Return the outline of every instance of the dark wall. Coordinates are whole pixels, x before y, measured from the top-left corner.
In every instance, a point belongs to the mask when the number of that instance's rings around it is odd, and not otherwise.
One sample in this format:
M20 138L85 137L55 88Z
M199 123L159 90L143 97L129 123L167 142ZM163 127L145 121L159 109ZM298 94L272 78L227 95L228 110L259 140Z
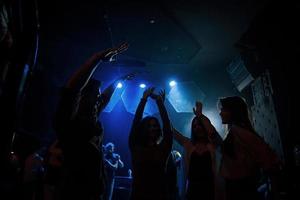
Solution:
M269 70L274 93L273 92L274 103L278 120L285 155L287 176L291 178L292 182L289 181L289 190L295 187L295 185L299 185L299 175L297 172L300 166L296 166L294 151L295 146L300 144L300 136L297 131L296 113L297 108L296 103L296 80L299 79L295 66L299 66L299 61L296 54L299 48L297 45L299 36L296 32L296 27L299 22L299 13L296 4L286 4L270 2L253 21L251 25L237 44L246 65L248 69L254 77L257 77L266 70Z

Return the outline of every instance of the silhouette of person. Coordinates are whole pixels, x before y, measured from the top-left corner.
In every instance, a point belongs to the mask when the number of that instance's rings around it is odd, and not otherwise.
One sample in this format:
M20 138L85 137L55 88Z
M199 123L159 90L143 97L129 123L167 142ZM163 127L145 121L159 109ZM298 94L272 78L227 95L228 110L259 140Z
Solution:
M113 196L114 185L115 179L115 174L118 169L124 167L124 163L122 162L119 154L115 153L115 146L114 144L110 142L105 145L104 159L104 163L106 171L106 178L107 182L106 187L105 200L111 200Z
M211 142L221 147L222 159L220 169L220 173L225 180L225 187L226 199L235 200L245 199L246 200L252 200L259 199L259 195L257 189L257 185L260 174L260 170L262 169L271 177L272 199L278 199L278 194L277 181L278 175L281 165L281 163L274 151L270 147L255 131L249 118L248 107L244 99L238 96L233 96L219 99L221 121L228 126L227 135L223 142L222 138L218 134L216 130L210 122L208 118L201 113L196 111L197 116L201 119L209 136Z
M98 119L98 115L105 107L108 103L117 85L117 81L131 79L134 75L128 75L121 77L115 81L101 93L99 80L91 79L93 74L101 62L108 62L113 61L114 56L128 48L128 44L124 43L117 47L104 50L96 53L85 62L71 77L63 89L54 122L55 129L63 151L64 157L64 166L66 169L66 173L64 176L64 182L61 194L63 199L99 199L104 193L105 184L104 177L103 155L102 150L97 147L102 143L103 133L103 129L101 124Z
M178 130L174 129L174 137L177 142L184 147L186 153L185 160L185 167L187 179L186 181L187 183L186 200L195 200L200 198L204 200L213 200L215 196L215 182L214 184L215 176L215 148L213 144L209 142L208 134L200 120L197 115L192 119L191 130L191 138L186 137L181 133ZM200 105L196 103L197 111L202 113L202 106L200 109Z
M143 96L137 108L134 119L133 121L129 138L129 146L132 158L133 174L133 178L131 198L133 200L145 200L152 199L163 200L167 199L168 194L167 187L167 177L166 168L167 160L171 152L172 146L172 132L168 115L164 105L165 93L163 90L158 94L153 93L154 88L149 88L144 91ZM158 107L163 124L163 127L162 131L158 119L152 116L148 116L142 119L144 108L149 96L155 100Z

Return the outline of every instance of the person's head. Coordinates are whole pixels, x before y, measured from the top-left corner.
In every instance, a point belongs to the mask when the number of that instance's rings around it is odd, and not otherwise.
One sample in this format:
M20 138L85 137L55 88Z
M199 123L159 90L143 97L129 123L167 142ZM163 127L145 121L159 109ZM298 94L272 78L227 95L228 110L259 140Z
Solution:
M100 90L101 82L95 79L90 79L86 86L85 87L82 91L82 96L79 107L79 112L81 115L88 116L90 117L95 115L98 113L99 105L102 103L100 98L101 92Z
M114 153L115 147L116 146L112 143L110 142L106 144L105 147L105 153L111 154Z
M195 117L194 117L192 121L191 128L191 140L193 144L196 144L198 142L208 142L208 135L204 127L199 118Z
M220 98L219 100L219 104L220 114L222 121L223 124L234 124L244 128L246 128L250 130L254 130L253 129L249 118L248 107L244 99L238 96L233 96L231 97Z
M162 135L162 131L160 125L160 124L157 118L150 116L146 116L148 117L143 118L140 125L140 130L143 136L143 139L142 139L146 145L151 145L156 144Z

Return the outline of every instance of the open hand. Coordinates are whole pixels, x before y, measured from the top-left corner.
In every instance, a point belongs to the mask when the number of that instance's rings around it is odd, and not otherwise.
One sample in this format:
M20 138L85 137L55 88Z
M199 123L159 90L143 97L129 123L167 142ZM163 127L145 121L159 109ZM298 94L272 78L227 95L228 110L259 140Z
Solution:
M148 88L144 91L143 96L144 99L146 99L150 96L151 96L153 92L155 89L155 87L151 87L149 88Z
M151 94L151 98L155 100L162 100L164 103L165 97L165 90L159 90L161 91L157 94L153 93Z
M101 60L105 62L110 62L115 60L114 57L115 56L120 53L128 49L129 45L129 44L125 42L121 44L117 47L107 49L98 53L96 53L96 57L97 57Z

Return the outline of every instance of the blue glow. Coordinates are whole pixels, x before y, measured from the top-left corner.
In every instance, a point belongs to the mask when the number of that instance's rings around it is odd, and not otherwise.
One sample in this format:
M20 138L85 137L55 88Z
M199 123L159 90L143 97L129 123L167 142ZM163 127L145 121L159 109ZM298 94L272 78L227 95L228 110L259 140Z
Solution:
M126 87L127 86L119 88L117 86L117 88L114 92L108 104L103 111L104 112L111 112L114 108L121 98L121 96L124 91Z
M119 82L117 85L117 88L122 88L123 87L122 83Z
M167 96L168 99L170 103L178 113L183 112L192 113L196 101L198 100L203 102L205 95L203 91L198 87L196 83L192 82L189 82L185 83L181 83L175 87L172 87L170 91Z
M145 88L139 88L137 87L138 83L136 82L131 82L127 84L126 83L126 88L122 94L121 97L124 104L125 108L127 111L128 112L134 114L141 99L145 90ZM155 101L153 101L150 97L145 107L144 114L144 116L149 115L153 115L158 112L158 110Z
M140 88L145 88L147 86L144 84L140 84Z
M173 87L177 84L176 81L172 80L172 82L171 80L169 84L172 88Z
M203 111L203 114L209 118L213 126L217 129L218 133L220 133L220 134L224 139L224 133L225 131L223 125L222 127L222 122L220 117L218 113L217 114L217 110L213 109L211 109Z

